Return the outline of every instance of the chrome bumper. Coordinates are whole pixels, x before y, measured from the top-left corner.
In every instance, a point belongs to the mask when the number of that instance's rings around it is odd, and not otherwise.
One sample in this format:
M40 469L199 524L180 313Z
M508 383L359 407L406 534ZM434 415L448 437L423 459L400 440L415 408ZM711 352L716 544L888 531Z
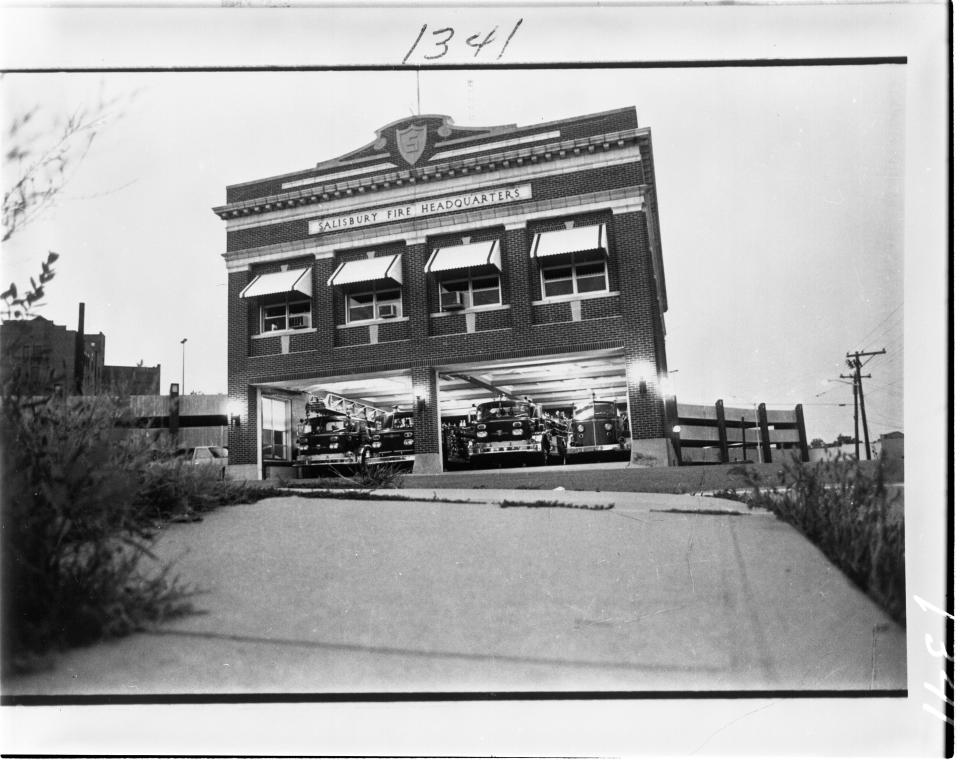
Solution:
M567 446L567 454L575 454L591 452L621 451L625 452L629 452L629 448L616 443L615 444L580 446Z
M483 442L475 442L469 449L470 455L481 455L510 452L532 452L537 453L541 452L541 446L539 442L533 444L528 440L521 441Z
M368 464L395 463L398 462L409 462L414 460L414 456L413 452L408 454L394 455L386 455L386 456L374 454L369 457L367 461Z
M348 455L341 452L336 454L326 454L301 456L296 463L308 465L319 464L348 464L359 463L359 457L354 455Z

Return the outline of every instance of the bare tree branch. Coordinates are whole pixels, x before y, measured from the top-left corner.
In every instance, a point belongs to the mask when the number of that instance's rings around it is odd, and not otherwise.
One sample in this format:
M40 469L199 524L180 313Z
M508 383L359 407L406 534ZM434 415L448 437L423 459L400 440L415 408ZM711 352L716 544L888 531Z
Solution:
M106 101L101 98L94 107L81 107L54 124L55 134L51 141L49 130L38 124L42 114L40 108L36 107L14 118L6 132L6 149L2 159L5 166L3 176L13 180L4 191L2 203L2 242L7 240L47 210L54 202L88 152L95 139L106 124L118 116L114 111L117 101Z

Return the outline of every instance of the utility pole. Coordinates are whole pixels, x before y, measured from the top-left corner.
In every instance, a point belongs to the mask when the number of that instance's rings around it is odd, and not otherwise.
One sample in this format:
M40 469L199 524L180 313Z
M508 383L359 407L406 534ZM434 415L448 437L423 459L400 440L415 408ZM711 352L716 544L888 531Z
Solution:
M76 332L74 350L74 378L73 393L77 395L82 395L85 370L85 345L84 341L85 327L84 323L85 309L85 305L82 301L79 305L78 322L78 327Z
M847 362L848 367L854 369L855 404L856 410L856 391L859 390L859 399L860 411L863 423L864 434L865 454L867 460L871 460L871 453L865 406L865 397L862 385L862 378L871 376L863 376L861 370L865 363L861 361L861 357L865 357L867 362L875 356L885 354L885 348L880 350L871 352L861 351L857 351L846 354Z
M860 454L859 419L858 399L859 393L859 389L855 375L845 375L841 374L840 378L845 379L854 379L852 384L854 403L853 403L855 451L855 457L859 462Z

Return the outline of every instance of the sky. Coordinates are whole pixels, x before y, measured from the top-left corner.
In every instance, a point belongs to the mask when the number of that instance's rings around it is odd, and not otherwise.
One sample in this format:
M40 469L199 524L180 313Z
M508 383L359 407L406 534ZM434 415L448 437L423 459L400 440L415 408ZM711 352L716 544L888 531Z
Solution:
M425 71L419 77L419 113L444 113L463 126L524 125L635 105L640 125L652 130L668 301L667 356L672 386L681 402L804 406L809 438L853 433L851 387L840 379L848 351L887 349L866 365L865 389L870 436L902 428L904 140L904 67L870 66L651 70ZM303 169L369 143L380 126L418 111L416 72L289 72L7 73L0 81L4 124L35 106L38 119L54 119L107 101L104 123L52 208L3 245L2 280L27 281L49 249L62 256L40 315L75 329L80 301L85 303L85 331L105 333L107 365L161 364L161 391L183 377L186 391L226 392L226 283L224 226L210 209L224 202L226 185Z

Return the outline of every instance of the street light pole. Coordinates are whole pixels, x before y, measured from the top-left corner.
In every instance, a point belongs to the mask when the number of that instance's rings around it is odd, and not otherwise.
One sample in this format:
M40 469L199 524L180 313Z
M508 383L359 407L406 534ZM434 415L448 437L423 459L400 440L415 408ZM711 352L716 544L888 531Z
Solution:
M181 339L182 355L181 380L181 392L186 395L185 382L185 345L188 339L186 338Z

